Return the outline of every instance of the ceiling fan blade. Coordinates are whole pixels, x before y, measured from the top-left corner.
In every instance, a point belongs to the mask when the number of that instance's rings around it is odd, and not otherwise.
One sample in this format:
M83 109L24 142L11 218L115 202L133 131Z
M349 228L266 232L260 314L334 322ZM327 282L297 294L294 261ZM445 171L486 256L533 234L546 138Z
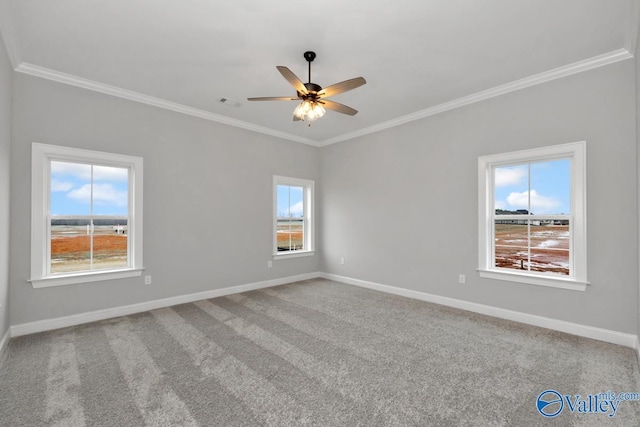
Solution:
M295 115L293 115L293 121L300 121L301 119Z
M366 80L362 77L358 77L352 79L341 82L327 87L318 92L318 96L325 97L329 97L351 90L366 84Z
M285 79L299 92L303 94L309 94L307 89L299 78L290 70L284 66L277 66L278 71L282 74Z
M333 101L323 99L318 102L324 105L327 109L341 113L353 116L353 115L357 114L358 111L352 108L334 101Z
M248 101L284 101L295 100L299 100L299 98L289 97L255 97L251 98L247 98Z

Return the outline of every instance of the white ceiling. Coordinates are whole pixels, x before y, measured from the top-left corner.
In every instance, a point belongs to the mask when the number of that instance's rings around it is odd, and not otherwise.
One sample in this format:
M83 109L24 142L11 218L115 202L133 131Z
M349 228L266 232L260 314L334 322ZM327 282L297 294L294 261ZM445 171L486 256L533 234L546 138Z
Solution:
M326 145L556 77L631 57L634 48L638 24L638 0L350 0L301 1L297 0L189 0L1 0L0 26L11 60L18 71L57 80L314 145ZM296 102L247 102L246 97L271 96L295 96L295 91L274 67L283 64L307 82L307 65L302 53L311 49L318 54L312 66L312 82L325 86L362 75L368 84L332 98L360 111L353 118L331 111L311 126L291 120ZM242 103L238 108L217 102L222 96Z

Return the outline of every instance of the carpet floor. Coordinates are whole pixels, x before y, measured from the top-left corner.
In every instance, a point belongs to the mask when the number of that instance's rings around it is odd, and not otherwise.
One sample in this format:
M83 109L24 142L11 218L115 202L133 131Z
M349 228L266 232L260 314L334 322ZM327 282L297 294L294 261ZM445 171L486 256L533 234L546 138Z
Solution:
M601 413L593 413L597 405L586 406L587 397L601 393L640 392L639 364L632 349L320 279L315 279L262 290L195 302L63 329L11 339L0 367L0 426L304 426L563 426L640 425L640 401L618 401L615 414L600 405ZM555 418L541 416L536 405L541 392L551 389L566 397L542 410L562 409ZM544 401L552 401L554 394L542 396Z

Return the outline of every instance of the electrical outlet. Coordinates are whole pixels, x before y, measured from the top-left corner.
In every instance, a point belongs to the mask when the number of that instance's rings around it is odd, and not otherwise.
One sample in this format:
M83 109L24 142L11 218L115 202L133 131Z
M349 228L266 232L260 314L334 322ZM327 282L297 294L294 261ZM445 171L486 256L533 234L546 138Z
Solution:
M144 281L145 285L149 285L153 282L152 281L151 275L148 275L144 276Z
M345 259L346 258L342 257L340 259L340 264L344 265L345 263Z
M466 280L466 278L464 274L459 274L459 283L461 284L465 284Z
M267 267L270 268L272 268L273 265L272 260L269 260L267 263Z

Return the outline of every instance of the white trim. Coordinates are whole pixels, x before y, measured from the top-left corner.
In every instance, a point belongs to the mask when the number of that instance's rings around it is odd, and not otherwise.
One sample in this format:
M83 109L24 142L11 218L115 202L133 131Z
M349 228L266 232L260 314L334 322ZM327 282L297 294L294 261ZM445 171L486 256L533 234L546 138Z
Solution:
M305 251L300 250L302 251L294 251L277 253L273 255L273 260L280 260L284 259L311 256L315 255L315 251L311 250Z
M224 124L284 139L314 146L318 146L317 142L310 139L247 122L235 119L222 115L184 105L113 86L80 77L24 62L16 67L15 71L25 74L109 95L196 117L207 120Z
M480 277L497 280L522 283L577 291L585 291L588 283L565 279L561 277L545 276L521 273L515 273L507 271L487 270L478 270Z
M8 328L0 341L0 363L2 363L9 341L11 337L11 328Z
M143 157L82 149L32 142L31 221L31 264L29 281L34 288L63 285L119 278L139 276L143 268ZM48 223L50 190L49 192L50 166L52 160L72 161L90 164L100 164L125 168L129 170L128 185L128 207L129 213L128 236L128 268L120 270L99 270L88 272L81 272L86 274L50 274L49 229Z
M587 275L586 166L586 141L576 142L483 156L478 157L478 270L482 277L508 281L511 276L515 282L574 290L585 290L584 285L588 284ZM494 251L494 183L493 172L495 168L505 165L551 160L568 157L571 161L571 220L570 224L571 230L570 254L569 259L571 276L556 278L542 274L524 274L514 270L495 268ZM506 219L513 218L507 215ZM532 219L540 216L531 216Z
M499 96L568 76L628 59L634 56L626 49L619 49L614 51L580 61L505 84L482 91L450 101L378 124L324 140L318 145L321 147L348 140L373 133L432 116Z
M625 346L635 349L640 363L640 344L636 335L553 319L475 303L377 283L323 272L309 273L218 289L135 304L57 318L12 325L0 342L0 356L10 337L15 337L98 321L196 301L267 288L310 279L321 278L401 296L442 305L525 324L541 327L574 335Z
M638 337L636 335L554 319L500 308L421 292L338 275L325 273L321 273L321 277L327 279L383 292L447 306L494 317L531 325L588 338L633 348L637 348Z
M288 257L307 256L314 255L315 249L315 184L313 180L275 175L273 175L272 195L273 197L273 220L272 224L273 230L272 243L273 259L283 259ZM277 189L278 185L294 186L303 188L303 215L304 219L303 242L304 249L297 251L278 251L277 238L277 222L278 218L277 205Z
M138 313L161 308L239 293L276 286L289 283L321 277L319 272L314 272L258 282L195 293L123 306L89 312L68 316L25 323L11 326L11 337L14 337L72 326L122 316Z
M145 268L135 268L133 269L111 270L101 270L58 276L51 276L38 279L33 279L27 280L32 284L33 288L42 288L67 285L78 284L101 281L137 277L141 276Z

